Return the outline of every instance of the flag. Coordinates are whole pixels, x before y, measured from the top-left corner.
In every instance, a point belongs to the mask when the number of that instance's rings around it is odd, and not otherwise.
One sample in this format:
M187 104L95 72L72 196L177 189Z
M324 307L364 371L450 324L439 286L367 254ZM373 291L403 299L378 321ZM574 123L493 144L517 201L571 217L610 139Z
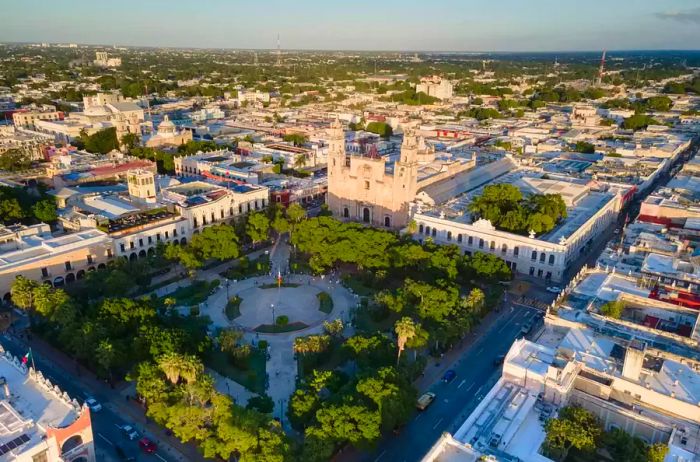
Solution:
M22 364L26 365L32 358L31 350L29 350L22 358Z

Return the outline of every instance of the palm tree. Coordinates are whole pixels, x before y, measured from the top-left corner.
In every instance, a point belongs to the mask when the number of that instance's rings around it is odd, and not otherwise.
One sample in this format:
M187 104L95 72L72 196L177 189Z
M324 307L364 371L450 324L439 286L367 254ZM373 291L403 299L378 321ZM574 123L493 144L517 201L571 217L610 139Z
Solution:
M306 156L305 154L300 154L296 156L294 163L294 167L297 168L301 168L305 166L307 161Z
M243 336L242 332L234 329L225 329L220 332L218 336L218 340L219 346L222 352L228 352L232 353L236 346Z
M408 233L412 235L416 233L418 228L416 221L412 219L409 223L408 222L407 229Z
M395 330L397 337L397 345L398 349L397 360L397 366L398 366L400 359L401 354L405 347L407 341L415 336L417 327L413 320L409 317L403 317L396 322L395 326Z
M176 353L170 352L159 357L157 362L159 367L163 372L171 383L177 384L180 378L180 373L183 366L183 360L182 356Z

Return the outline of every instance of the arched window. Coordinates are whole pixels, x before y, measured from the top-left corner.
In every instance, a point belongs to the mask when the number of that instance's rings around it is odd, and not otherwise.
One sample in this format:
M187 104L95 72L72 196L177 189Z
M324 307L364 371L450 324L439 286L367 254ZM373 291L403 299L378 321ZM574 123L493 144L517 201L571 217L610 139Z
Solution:
M349 218L349 210L346 206L343 211L343 217L345 218Z
M490 247L489 247L491 251L494 251L496 246L496 245L495 241L491 241L490 243Z
M515 246L513 250L513 255L517 257L519 254L519 247L517 246Z
M428 226L426 226L425 229L425 233L426 235L430 235L430 230L432 229Z
M543 251L540 255L540 263L544 263L546 258L546 255Z
M555 257L552 253L549 257L549 265L554 265L555 259Z
M501 251L503 254L507 253L508 248L507 244L503 243L505 244L502 244Z
M391 218L388 216L387 215L384 219L384 226L386 227L390 227L391 225Z
M458 234L457 237L457 241L458 243L462 243L463 241L463 236L462 234Z
M452 233L451 231L447 231L447 240L450 241L452 240Z
M65 280L67 284L71 283L75 281L75 275L72 273L68 273L66 276Z
M531 260L535 261L537 258L537 251L532 250L534 251L532 251Z
M424 226L425 225L421 224L419 226L419 234L423 234L424 232Z
M436 237L436 228L433 228L431 233L432 237Z
M73 435L64 442L61 448L61 453L64 454L82 445L83 443L82 437L79 435Z
M482 249L483 249L484 245L484 241L483 239L479 239L479 248Z
M368 223L371 221L371 214L370 209L365 207L364 209L363 207L363 222Z

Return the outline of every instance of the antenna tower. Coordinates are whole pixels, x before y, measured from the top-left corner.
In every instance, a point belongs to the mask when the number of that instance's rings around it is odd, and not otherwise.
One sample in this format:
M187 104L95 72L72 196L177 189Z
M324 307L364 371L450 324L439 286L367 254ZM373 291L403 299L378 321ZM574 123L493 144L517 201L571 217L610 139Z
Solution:
M279 32L277 35L277 60L276 65L279 66L281 65L281 56L280 39Z
M604 50L601 59L601 61L598 75L597 84L600 85L602 84L603 76L604 76L605 68L606 50Z

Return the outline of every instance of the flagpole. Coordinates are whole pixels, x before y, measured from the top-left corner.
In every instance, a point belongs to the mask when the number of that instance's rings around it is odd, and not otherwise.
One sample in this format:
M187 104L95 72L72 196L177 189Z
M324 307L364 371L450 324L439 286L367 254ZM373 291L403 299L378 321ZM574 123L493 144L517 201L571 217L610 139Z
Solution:
M36 374L36 368L35 366L33 353L30 346L29 351L29 352L32 362L32 368Z

